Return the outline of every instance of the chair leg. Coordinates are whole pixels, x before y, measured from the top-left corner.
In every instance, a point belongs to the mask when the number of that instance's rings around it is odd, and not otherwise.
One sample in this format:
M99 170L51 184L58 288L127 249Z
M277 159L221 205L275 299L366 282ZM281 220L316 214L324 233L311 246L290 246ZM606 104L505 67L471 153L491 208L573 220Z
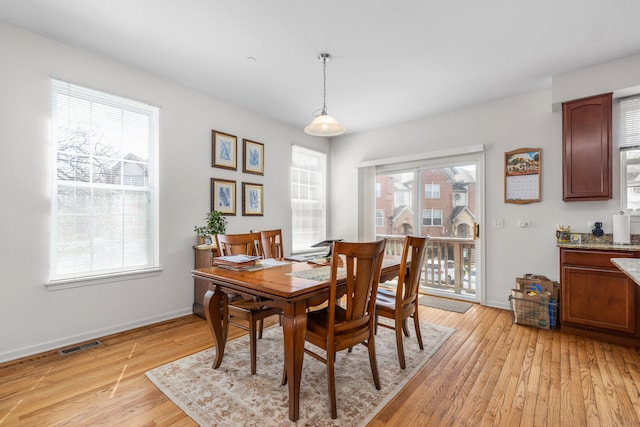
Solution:
M396 343L399 361L400 366L403 371L406 367L404 350L403 345L403 333L405 321L402 321L403 327L398 327L398 324L395 328Z
M286 367L283 367L283 371L282 375L281 384L283 386L287 384L287 374Z
M249 322L249 329L250 347L251 369L251 373L253 376L256 372L256 356L257 352L256 348L257 344L256 335L257 335L256 326L256 321L254 317L250 317Z
M331 418L336 420L337 416L336 391L335 382L335 353L332 355L327 354L327 366L328 384L330 400L331 410Z
M378 369L376 357L374 335L371 333L367 343L371 368L375 386L377 390L381 389Z
M228 307L228 303L223 303L222 328L225 342L228 336L229 324L229 322L230 316Z
M415 330L417 337L420 349L424 351L424 349L420 328L420 324L417 309L416 311L413 315Z
M376 309L375 315L374 330L374 334L377 335L378 329L379 314L377 310Z
M260 319L258 322L258 338L261 339L263 334L263 319Z
M404 332L405 336L409 337L410 335L408 327L408 324L407 319L403 319L402 322L402 331Z

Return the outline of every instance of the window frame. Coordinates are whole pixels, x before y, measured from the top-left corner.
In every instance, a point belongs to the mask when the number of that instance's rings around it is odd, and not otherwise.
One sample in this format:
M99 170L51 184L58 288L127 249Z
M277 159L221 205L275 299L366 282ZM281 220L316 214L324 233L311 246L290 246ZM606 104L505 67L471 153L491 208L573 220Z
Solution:
M327 153L293 144L291 154L291 173L290 177L291 199L292 249L293 254L313 251L318 249L310 246L327 239L327 192L328 178L327 174L328 166L328 158ZM316 169L297 163L296 156L306 156L307 162L319 161ZM320 214L312 216L301 215L303 205L307 205L306 212L316 211ZM307 185L299 179L302 173L308 176ZM303 198L295 196L303 195L302 189L305 185L307 197ZM302 233L308 237L303 237Z
M425 193L424 194L424 198L427 199L440 199L441 197L441 187L439 183L425 183L424 186ZM435 190L436 186L437 188L437 193Z
M430 208L428 209L422 209L421 222L423 227L441 227L443 222L443 209L436 209ZM440 220L440 224L434 224L434 218L438 218ZM426 224L424 220L430 220L430 224ZM433 214L437 212L439 213L439 217L437 217ZM430 215L424 215L429 211Z
M50 268L47 286L56 289L61 289L98 284L157 275L161 271L159 255L159 160L159 107L51 78L51 160L52 164L51 183L51 209ZM59 174L69 169L59 169L59 155L72 160L85 157L92 160L87 165L88 177L72 177ZM112 262L102 262L99 253L107 248L99 236L109 218L114 219L121 229L113 233L112 225L107 222L106 229L111 231L116 249ZM75 227L73 217L78 215L86 219L85 229L90 234L77 238L62 229ZM98 157L97 143L103 143L108 153L103 166L93 159ZM64 254L61 236L72 236L65 247L77 250L77 255ZM147 159L135 156L133 145L140 141L143 145ZM67 141L80 136L87 140L75 146ZM143 136L131 137L127 132L144 131ZM63 147L58 145L64 135L69 135ZM134 176L128 173L137 169L143 174ZM100 194L106 195L105 204L100 204ZM88 195L87 200L78 199L78 194ZM131 263L133 253L142 255ZM104 174L105 170L111 173L119 168L119 174ZM108 116L100 116L100 111L112 113ZM65 224L65 218L71 218L70 226ZM112 137L120 130L120 139ZM72 196L65 200L65 194ZM106 205L110 211L103 211Z
M384 226L384 210L382 209L375 209L375 228L379 228Z
M636 185L630 185L628 178L628 168L635 166L640 167L640 94L627 97L618 100L617 104L618 108L618 146L620 154L620 195L621 211L632 213L640 211L640 202L636 208L628 206L629 201L628 196L630 189L640 190L640 182Z

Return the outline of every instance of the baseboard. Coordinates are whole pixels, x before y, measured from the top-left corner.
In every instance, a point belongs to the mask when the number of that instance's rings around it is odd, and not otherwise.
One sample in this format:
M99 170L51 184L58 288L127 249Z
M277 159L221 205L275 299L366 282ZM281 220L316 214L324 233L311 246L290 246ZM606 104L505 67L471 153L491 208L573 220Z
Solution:
M0 353L0 363L8 362L14 360L65 347L104 337L112 334L121 332L180 317L187 315L192 314L192 310L190 306L189 308L173 312L166 313L118 325L111 326L107 328L90 331L80 334L42 343L34 346L25 347L15 350Z
M511 310L510 305L508 299L505 301L486 301L486 306L501 309L507 310Z

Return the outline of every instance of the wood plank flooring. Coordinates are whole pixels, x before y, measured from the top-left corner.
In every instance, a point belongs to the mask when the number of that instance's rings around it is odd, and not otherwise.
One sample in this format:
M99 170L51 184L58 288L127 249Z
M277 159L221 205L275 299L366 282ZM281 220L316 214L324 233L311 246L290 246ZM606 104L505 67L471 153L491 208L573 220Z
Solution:
M640 426L640 356L638 349L615 345L572 335L513 325L508 311L475 305L463 314L421 306L421 318L429 322L455 328L456 332L406 387L371 422L369 426ZM194 422L179 409L145 378L144 371L210 347L212 340L205 321L195 316L186 317L102 338L102 346L65 356L50 352L0 365L0 426L194 426ZM230 334L237 336L244 332L234 328Z

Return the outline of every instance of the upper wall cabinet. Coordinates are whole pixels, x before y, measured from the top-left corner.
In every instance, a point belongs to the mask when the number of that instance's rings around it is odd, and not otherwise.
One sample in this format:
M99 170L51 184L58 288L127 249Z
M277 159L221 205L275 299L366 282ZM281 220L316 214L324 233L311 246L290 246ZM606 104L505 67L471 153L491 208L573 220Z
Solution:
M606 200L612 198L612 93L590 97L563 103L563 201Z

